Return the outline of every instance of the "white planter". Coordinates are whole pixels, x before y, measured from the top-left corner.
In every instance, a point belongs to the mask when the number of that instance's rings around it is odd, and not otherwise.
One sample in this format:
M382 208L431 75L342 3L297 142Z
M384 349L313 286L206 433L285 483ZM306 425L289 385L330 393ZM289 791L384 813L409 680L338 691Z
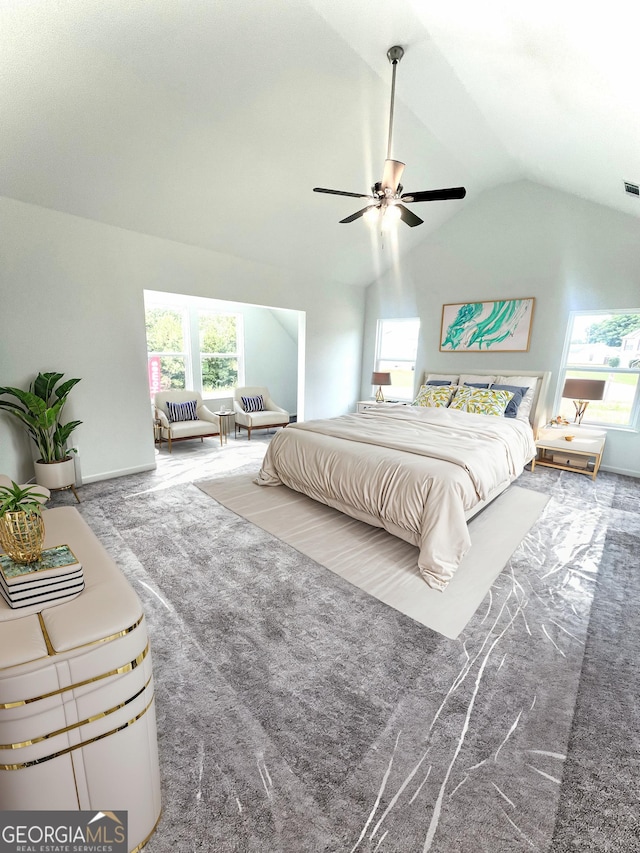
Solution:
M75 466L73 458L69 458L64 460L55 462L47 463L40 461L34 462L35 474L36 483L51 490L65 489L75 485Z

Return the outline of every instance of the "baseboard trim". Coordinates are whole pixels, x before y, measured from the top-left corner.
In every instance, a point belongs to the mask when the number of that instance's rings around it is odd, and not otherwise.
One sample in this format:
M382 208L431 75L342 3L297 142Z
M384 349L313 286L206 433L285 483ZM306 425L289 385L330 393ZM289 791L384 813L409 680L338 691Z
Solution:
M625 469L607 466L601 465L599 470L617 474L631 477L640 478L640 471L636 471Z
M110 472L103 472L95 475L83 476L81 485L116 478L123 476L155 470L157 466L155 462L149 464L122 469L115 470Z

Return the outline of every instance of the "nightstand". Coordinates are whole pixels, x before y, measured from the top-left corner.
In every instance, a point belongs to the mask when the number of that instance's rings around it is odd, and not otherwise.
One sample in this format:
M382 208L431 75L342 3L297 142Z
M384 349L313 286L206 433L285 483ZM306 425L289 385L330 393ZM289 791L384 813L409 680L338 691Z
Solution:
M606 438L606 432L577 427L569 425L561 428L542 428L535 443L538 451L537 456L531 463L531 470L534 471L536 465L540 465L572 472L586 474L595 480L600 466ZM567 440L567 436L573 436L573 440Z

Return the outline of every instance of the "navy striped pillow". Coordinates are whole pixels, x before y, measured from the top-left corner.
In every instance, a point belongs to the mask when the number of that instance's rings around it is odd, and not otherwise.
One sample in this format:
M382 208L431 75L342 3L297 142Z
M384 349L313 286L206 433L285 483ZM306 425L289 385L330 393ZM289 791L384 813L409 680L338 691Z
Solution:
M197 400L193 400L182 403L175 403L167 401L167 406L168 418L170 422L175 422L197 420Z
M249 413L255 412L264 411L264 400L262 395L258 395L251 397L246 397L242 396L241 399L244 410Z

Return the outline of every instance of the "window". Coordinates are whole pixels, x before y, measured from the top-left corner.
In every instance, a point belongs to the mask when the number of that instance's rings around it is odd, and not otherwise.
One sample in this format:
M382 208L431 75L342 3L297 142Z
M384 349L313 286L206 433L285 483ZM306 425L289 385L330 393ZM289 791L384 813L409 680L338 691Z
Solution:
M181 307L174 308L164 306L146 307L146 328L148 359L149 382L152 395L158 391L176 388L181 389L186 387L186 376L191 373L185 341L187 337L187 311Z
M145 292L145 307L150 396L161 390L186 388L196 390L209 397L229 396L233 388L244 383L243 354L242 315L213 310L210 306L215 301L177 295Z
M199 339L202 392L230 391L238 385L238 365L239 361L238 346L238 316L231 314L220 314L209 311L200 311L198 315L199 325Z
M574 312L570 316L558 394L562 393L565 379L570 378L605 380L604 398L600 401L590 401L583 419L583 424L590 423L601 426L615 426L625 428L638 428L640 416L640 312L603 311L599 312ZM569 420L574 421L575 411L572 400L560 398L557 404L557 412Z
M391 376L391 385L383 389L385 398L404 401L413 399L414 389L414 379L420 323L418 318L388 320L378 320L376 349L375 372L389 372Z

